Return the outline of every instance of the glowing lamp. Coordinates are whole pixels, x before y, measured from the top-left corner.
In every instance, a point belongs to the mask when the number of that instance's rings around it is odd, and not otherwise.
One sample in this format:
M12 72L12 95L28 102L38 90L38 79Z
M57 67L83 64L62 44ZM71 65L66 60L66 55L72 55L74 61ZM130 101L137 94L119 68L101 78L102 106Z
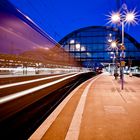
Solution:
M118 13L113 13L111 16L111 21L114 23L120 22L120 14Z

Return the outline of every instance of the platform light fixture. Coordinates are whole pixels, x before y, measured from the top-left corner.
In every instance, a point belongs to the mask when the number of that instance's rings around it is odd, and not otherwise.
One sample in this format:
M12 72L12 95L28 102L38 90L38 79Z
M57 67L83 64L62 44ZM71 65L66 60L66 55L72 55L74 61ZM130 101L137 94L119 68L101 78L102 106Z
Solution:
M72 39L71 41L70 39L70 44L74 44L75 42L76 41Z
M112 12L108 15L109 19L108 23L112 23L112 24L114 23L120 25L121 25L122 33L122 40L121 44L122 48L126 48L124 46L124 28L125 24L129 24L127 25L133 24L137 24L139 14L138 16L138 14L135 9L131 11L129 11L126 4L124 3L121 7L119 11L117 12ZM121 77L122 83L121 81L122 85L121 83L121 89L123 90L124 81L123 70L123 65L121 68ZM124 54L124 50L126 49L122 49L121 55L122 54ZM122 58L121 62L124 62L123 58L124 59L122 56L121 60ZM112 46L112 47L114 46L115 48L115 43L113 43Z
M111 44L111 46L114 50L117 46L117 42L116 41L112 41Z
M76 44L76 50L80 50L80 44L78 44L80 43Z
M84 46L82 46L81 49L81 51L85 51L86 50Z
M111 16L111 22L114 23L120 22L120 18L121 20L119 12L115 13L112 13Z

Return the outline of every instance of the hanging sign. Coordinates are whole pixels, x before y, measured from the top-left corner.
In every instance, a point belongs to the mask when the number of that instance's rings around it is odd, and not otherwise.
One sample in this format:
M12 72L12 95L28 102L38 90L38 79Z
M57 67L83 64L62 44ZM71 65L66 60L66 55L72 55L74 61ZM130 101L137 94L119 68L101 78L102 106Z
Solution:
M120 50L125 50L125 46L123 45L121 45Z
M125 66L126 61L125 63L125 61L121 61L121 65L122 67Z

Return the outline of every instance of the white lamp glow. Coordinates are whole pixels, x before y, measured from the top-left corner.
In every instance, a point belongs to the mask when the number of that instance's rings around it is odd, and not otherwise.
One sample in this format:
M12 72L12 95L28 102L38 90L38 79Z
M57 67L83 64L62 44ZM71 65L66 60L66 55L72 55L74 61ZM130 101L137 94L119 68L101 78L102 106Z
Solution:
M114 23L120 22L120 14L118 13L113 13L111 16L111 21Z
M108 42L111 43L112 41L112 39L108 39Z
M76 49L79 50L80 50L80 44L76 44Z
M112 34L110 32L109 36L112 37Z
M81 51L85 51L85 47L83 45L81 48Z
M127 22L131 22L134 21L135 17L136 16L132 13L127 13L126 16L126 20Z
M76 42L74 40L70 40L70 44L74 44Z
M117 43L114 41L111 42L111 47L114 48L116 48L117 47Z

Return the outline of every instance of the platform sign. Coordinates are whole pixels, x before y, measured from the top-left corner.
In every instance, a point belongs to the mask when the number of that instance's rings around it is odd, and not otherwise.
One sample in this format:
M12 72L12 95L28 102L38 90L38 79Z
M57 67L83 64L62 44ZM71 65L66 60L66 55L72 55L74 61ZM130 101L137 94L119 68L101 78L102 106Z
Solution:
M120 50L123 50L121 51L125 50L125 46L123 45L121 45Z
M126 62L125 61L121 61L121 66L124 67Z

